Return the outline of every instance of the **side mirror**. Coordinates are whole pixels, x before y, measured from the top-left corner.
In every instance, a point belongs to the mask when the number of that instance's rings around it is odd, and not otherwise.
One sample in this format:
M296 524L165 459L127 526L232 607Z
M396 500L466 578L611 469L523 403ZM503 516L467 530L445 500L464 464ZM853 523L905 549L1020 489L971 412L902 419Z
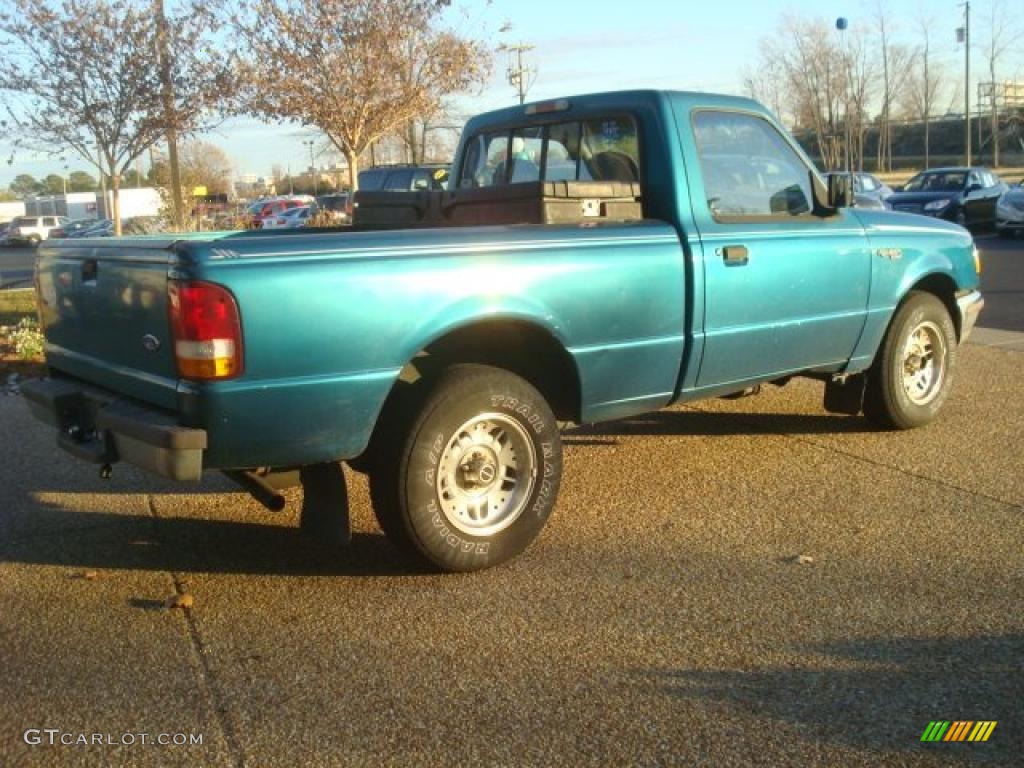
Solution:
M841 208L850 207L853 198L851 176L845 173L834 173L828 176L828 207L835 210Z
M969 185L968 185L965 191L966 194L970 194L977 191L984 189L982 185L978 183L974 183Z
M803 190L798 184L793 184L774 194L770 199L770 209L772 213L787 213L791 215L799 215L810 212L811 208Z

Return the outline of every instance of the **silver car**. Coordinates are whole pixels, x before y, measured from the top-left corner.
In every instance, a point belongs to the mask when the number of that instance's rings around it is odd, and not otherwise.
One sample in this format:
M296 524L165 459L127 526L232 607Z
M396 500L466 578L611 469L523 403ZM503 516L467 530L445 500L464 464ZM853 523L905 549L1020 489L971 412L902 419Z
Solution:
M1003 237L1012 237L1017 234L1024 231L1024 181L1009 188L1000 196L996 206L996 228L999 235Z

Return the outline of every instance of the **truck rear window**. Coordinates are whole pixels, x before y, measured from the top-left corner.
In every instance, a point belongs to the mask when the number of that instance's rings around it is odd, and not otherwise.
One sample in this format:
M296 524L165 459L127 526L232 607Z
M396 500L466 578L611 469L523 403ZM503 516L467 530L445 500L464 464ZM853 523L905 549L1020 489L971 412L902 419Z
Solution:
M600 118L549 125L523 126L508 132L484 133L472 137L467 144L459 182L459 188L474 188L535 181L608 181L639 182L639 149L636 122L628 115Z

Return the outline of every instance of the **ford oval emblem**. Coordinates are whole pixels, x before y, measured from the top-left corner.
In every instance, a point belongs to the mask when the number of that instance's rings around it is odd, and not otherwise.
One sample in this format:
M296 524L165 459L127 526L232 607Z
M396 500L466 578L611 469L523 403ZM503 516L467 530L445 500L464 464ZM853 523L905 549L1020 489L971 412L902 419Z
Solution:
M147 351L154 352L160 348L161 344L160 340L152 334L146 334L142 339L143 346Z

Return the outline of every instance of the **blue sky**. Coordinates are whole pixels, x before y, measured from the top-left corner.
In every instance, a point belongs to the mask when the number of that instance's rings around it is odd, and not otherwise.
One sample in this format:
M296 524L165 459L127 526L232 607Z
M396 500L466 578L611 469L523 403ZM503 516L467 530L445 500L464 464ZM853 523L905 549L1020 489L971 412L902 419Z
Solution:
M527 97L538 99L583 92L645 87L741 93L743 72L757 60L759 39L774 35L785 12L833 21L838 16L848 17L851 28L873 25L878 0L832 2L828 0L752 1L635 0L631 2L584 0L475 0L450 13L451 23L465 33L490 32L493 42L526 42L536 46L527 56L538 75ZM308 149L301 143L311 132L293 124L267 125L250 120L234 120L201 137L222 147L233 161L236 174L269 175L273 164L300 170L309 165ZM883 0L896 36L911 44L917 41L917 18L932 17L933 51L946 62L950 72L962 78L962 48L955 43L955 29L962 24L962 10L955 0ZM497 53L493 77L481 94L459 98L455 111L466 115L514 103L516 94L505 81L506 55ZM64 163L18 151L13 164L0 163L0 186L5 186L20 172L37 176L62 172ZM981 44L990 0L973 0L972 5L972 41ZM1008 58L1003 77L1024 79L1024 39ZM972 73L982 73L982 52L973 45ZM0 158L6 159L12 151L0 143ZM82 163L71 161L71 169L91 170ZM504 22L512 24L508 33L497 34ZM1006 0L1011 8L1020 0Z

